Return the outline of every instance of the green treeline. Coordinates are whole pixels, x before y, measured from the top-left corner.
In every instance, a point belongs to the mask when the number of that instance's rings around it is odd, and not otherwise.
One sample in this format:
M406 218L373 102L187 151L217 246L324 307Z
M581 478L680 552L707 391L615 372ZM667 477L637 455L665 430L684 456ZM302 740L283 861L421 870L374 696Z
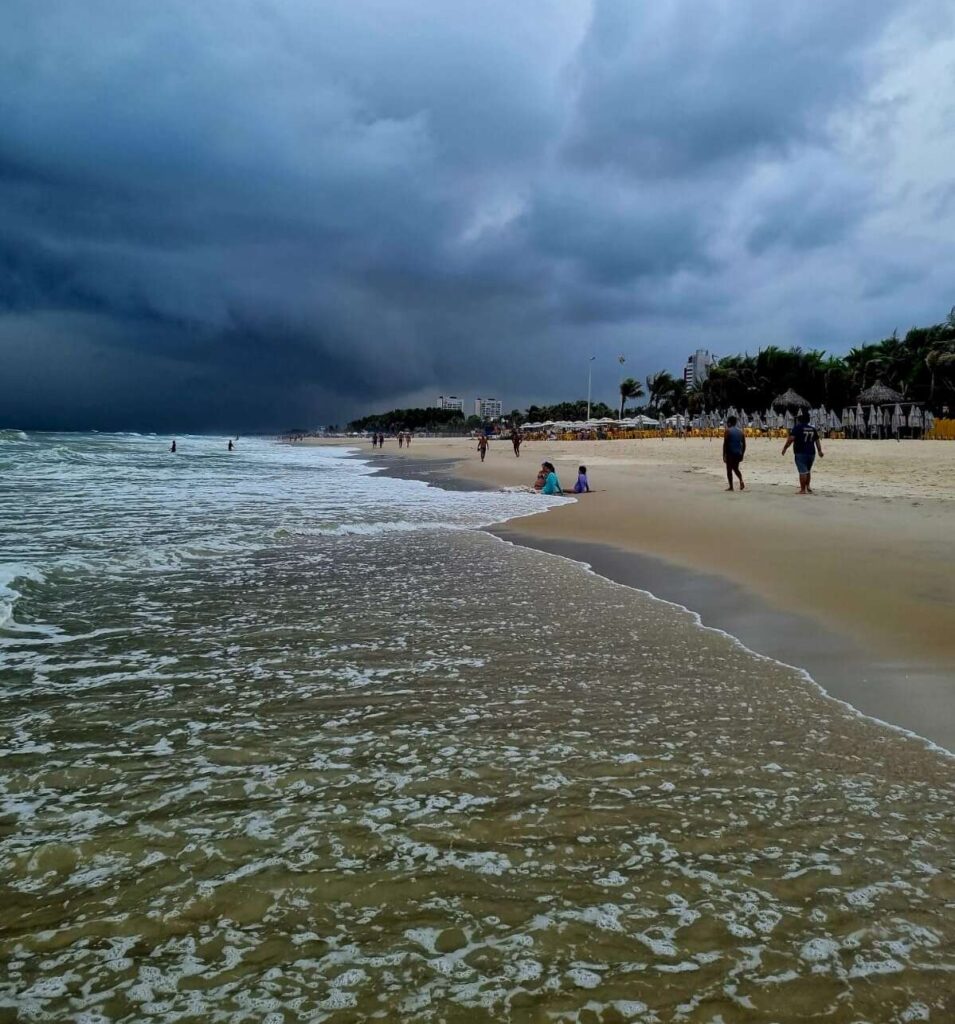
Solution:
M461 411L429 407L419 408L396 409L380 414L370 415L351 421L348 425L349 430L357 432L406 430L438 433L445 432L459 432L465 428L465 417Z
M913 327L902 339L896 335L854 348L844 357L830 356L823 350L768 346L754 355L736 355L720 358L700 387L685 387L683 380L664 370L646 377L645 386L629 377L620 384L619 404L615 409L603 402L591 402L591 418L617 417L628 400L647 397L642 410L654 416L727 410L730 406L748 413L762 413L770 407L773 399L791 387L814 407L823 405L838 412L856 404L859 394L879 381L900 393L906 402L917 402L938 416L955 409L955 306L945 321L928 327ZM353 431L402 429L452 433L481 426L479 418L437 408L401 409L352 421L348 428ZM504 418L510 422L576 421L587 419L587 403L584 399L542 406L532 405L523 413L516 409Z
M905 401L919 403L939 416L946 407L955 408L955 307L944 322L927 327L914 327L902 339L896 334L877 342L856 347L843 357L829 356L822 350L768 346L754 355L738 355L721 358L711 370L708 379L697 389L688 389L666 372L647 378L649 405L661 413L715 411L733 407L752 413L768 410L774 398L791 387L814 407L823 405L838 412L856 404L859 394L879 381L902 394Z

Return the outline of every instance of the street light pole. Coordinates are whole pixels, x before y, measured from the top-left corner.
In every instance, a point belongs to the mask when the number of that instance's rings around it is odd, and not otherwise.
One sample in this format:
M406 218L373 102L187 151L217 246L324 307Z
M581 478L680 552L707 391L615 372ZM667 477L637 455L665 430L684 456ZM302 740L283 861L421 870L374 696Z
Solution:
M589 360L588 365L588 381L587 404L587 421L589 421L591 417L591 404L592 382L592 364L596 357L592 355Z

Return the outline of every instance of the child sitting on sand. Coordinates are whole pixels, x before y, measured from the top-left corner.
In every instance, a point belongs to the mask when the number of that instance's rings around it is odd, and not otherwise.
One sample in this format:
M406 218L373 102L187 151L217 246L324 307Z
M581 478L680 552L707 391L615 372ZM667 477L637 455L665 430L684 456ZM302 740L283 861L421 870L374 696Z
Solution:
M589 482L587 476L587 467L582 465L578 467L578 477L574 487L574 492L579 493L590 492Z
M556 494L561 495L563 492L555 468L551 462L543 462L542 469L546 474L544 483L541 489L542 494L552 495Z
M541 491L545 484L547 479L548 473L547 469L542 465L538 472L534 485L534 491Z

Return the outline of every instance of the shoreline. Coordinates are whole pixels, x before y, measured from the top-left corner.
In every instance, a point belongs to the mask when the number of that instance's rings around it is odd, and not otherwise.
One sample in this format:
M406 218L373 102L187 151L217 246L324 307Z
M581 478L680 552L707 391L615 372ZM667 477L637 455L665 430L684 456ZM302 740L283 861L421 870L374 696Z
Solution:
M814 602L783 599L751 584L744 574L734 576L722 571L718 560L694 559L694 545L649 544L642 530L621 539L619 502L609 500L615 492L608 490L547 512L509 521L486 531L503 540L571 559L614 582L637 589L696 614L704 626L726 632L756 654L804 671L825 694L886 725L914 735L951 753L955 747L955 631L935 635L936 644L927 646L890 619L879 643L870 642L870 629L846 629L844 619L823 618ZM514 485L515 476L528 477L536 467L538 453L525 450L521 459L503 463L501 446L493 469L471 457L470 445L416 440L412 451L367 452L354 443L347 445L386 474L424 480L435 485L481 490ZM781 555L800 558L799 582L811 592L819 577L828 577L834 566L783 543ZM612 480L614 491L624 482L600 464L600 480ZM936 575L944 576L952 556L935 565ZM947 595L955 608L955 595L944 594L937 612L944 614ZM669 484L697 489L700 483L669 480ZM938 509L930 508L929 523L936 528ZM559 446L539 441L532 448L546 450ZM842 551L844 561L851 562L859 553ZM745 496L718 494L725 503ZM551 456L566 479L568 467ZM886 524L876 521L871 530L882 531ZM633 497L631 485L618 497ZM955 503L944 512L955 514ZM592 453L582 453L594 464ZM736 525L745 532L746 523Z

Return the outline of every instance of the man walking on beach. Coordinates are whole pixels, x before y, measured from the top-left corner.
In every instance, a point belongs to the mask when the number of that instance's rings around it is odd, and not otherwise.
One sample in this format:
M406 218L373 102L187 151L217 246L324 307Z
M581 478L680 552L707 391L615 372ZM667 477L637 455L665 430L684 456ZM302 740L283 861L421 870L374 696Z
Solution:
M744 490L745 486L740 469L740 465L745 453L746 445L745 433L738 425L737 417L731 415L727 420L727 425L724 432L722 457L725 464L728 483L727 491L734 491L733 477L734 473L738 479L740 491Z
M482 463L484 463L488 448L488 437L483 433L481 433L478 440L478 450L480 454L480 458Z
M511 433L511 440L515 456L516 457L520 457L520 448L522 440L521 432L514 426Z
M793 446L796 469L799 475L800 487L799 494L812 494L811 485L811 472L816 452L824 458L818 431L810 422L809 412L803 411L798 415L797 422L792 429L782 451L783 456L790 446Z

